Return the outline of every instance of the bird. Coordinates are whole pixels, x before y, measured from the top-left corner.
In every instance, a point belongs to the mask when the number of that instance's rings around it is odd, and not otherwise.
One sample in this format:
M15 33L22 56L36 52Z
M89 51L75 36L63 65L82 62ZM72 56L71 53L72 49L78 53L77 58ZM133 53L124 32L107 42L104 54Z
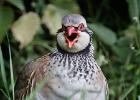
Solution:
M57 49L53 51L31 61L24 66L24 68L21 73L20 73L15 86L15 96L16 100L23 100L29 95L30 95L40 82L46 79L45 83L44 84L41 89L35 93L34 100L69 100L82 100L108 100L108 84L106 78L103 73L100 67L97 63L94 57L94 46L92 42L93 31L88 27L86 20L82 15L78 14L68 14L63 17L61 21L62 27L57 31L56 40Z

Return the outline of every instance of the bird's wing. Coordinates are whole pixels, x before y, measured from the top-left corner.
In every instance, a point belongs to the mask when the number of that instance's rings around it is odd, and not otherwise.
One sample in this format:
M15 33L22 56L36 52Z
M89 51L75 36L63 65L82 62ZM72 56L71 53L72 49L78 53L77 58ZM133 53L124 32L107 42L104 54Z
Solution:
M41 81L43 79L45 71L44 73L44 65L46 69L46 66L47 68L48 62L50 59L50 54L46 54L48 55L45 55L39 58L34 60L26 65L25 65L24 69L19 76L16 83L15 88L15 96L16 100L24 100L24 99L27 95L28 94L30 93L35 86L37 82Z
M108 100L108 84L107 84L107 81L102 71L101 71L101 69L98 69L97 72L95 72L98 78L94 79L94 82L96 85L93 84L94 85L95 91L98 91L98 92L96 92L97 94L94 99L97 100L100 98L100 100ZM96 86L96 87L95 87ZM94 92L95 93L95 92ZM103 99L104 98L104 99Z

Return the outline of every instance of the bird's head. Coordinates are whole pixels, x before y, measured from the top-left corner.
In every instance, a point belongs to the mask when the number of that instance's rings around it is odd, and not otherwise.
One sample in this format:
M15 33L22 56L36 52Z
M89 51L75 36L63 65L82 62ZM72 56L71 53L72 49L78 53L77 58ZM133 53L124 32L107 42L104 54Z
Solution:
M63 50L67 52L74 53L84 50L90 43L91 37L92 30L91 32L87 27L87 24L85 18L82 16L78 14L71 14L64 16L62 19L62 27L58 30L57 39L58 46Z

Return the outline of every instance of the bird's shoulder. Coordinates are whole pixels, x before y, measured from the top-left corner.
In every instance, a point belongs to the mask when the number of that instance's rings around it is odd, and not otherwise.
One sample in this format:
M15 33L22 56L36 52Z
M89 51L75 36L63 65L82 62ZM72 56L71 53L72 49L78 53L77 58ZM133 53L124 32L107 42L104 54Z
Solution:
M26 64L21 72L18 77L16 82L15 89L15 96L18 100L22 100L19 98L24 98L26 95L30 93L31 89L35 87L35 84L43 79L45 73L44 72L44 65L47 69L47 65L50 59L51 55L51 53L47 53L49 54L46 54L40 57L33 60Z

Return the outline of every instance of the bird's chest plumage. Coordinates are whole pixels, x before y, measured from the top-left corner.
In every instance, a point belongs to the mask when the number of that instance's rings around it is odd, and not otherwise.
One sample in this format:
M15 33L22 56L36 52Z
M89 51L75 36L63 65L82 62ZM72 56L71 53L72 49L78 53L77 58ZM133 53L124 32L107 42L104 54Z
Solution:
M92 56L88 55L82 55L84 54L79 55L77 54L73 55L57 53L58 54L53 54L51 59L47 66L48 66L46 70L46 78L48 75L48 81L47 85L53 92L61 97L68 97L74 94L75 93L80 93L77 95L81 95L81 93L80 92L84 90L86 91L93 92L100 92L103 86L102 85L104 81L104 77L100 69ZM78 100L79 96L75 98Z

